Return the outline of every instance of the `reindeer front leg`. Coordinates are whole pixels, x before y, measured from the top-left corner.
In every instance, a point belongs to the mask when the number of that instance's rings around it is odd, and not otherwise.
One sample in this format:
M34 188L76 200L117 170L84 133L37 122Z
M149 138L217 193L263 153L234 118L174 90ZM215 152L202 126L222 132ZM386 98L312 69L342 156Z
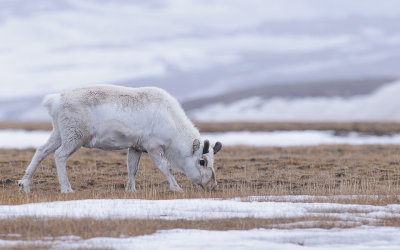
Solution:
M153 147L149 150L148 151L150 158L162 172L163 172L167 179L170 185L170 188L172 191L183 192L179 185L176 181L173 175L171 174L170 169L170 165L167 159L166 159L164 150L162 146L157 146Z

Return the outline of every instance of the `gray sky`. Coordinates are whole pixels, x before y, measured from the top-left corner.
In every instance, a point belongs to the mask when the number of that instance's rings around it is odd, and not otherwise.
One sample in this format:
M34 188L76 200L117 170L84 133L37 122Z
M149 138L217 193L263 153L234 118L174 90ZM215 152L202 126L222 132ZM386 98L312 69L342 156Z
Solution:
M237 0L215 1L194 0L168 1L81 1L73 0L51 1L16 1L0 0L0 100L42 95L48 93L90 84L117 83L131 86L154 85L163 87L182 100L200 96L214 95L231 90L251 86L281 82L302 82L316 79L386 77L399 76L397 66L400 62L400 1L388 0L341 0L323 1L317 0L241 1Z

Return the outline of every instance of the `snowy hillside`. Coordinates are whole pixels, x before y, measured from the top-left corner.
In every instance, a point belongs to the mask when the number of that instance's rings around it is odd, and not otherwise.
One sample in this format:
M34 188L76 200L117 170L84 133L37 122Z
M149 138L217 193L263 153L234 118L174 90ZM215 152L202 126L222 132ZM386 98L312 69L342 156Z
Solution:
M268 99L256 96L231 103L225 104L221 103L213 104L199 109L191 110L190 115L193 119L201 121L304 121L400 121L399 97L400 91L400 80L379 88L368 95L357 95L349 97L333 96L335 97L310 97L292 98L276 97Z

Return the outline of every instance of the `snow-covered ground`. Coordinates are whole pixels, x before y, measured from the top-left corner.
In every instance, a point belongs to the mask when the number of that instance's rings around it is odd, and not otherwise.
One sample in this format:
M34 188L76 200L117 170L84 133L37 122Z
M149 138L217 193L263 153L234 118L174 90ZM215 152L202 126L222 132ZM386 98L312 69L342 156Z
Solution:
M268 249L272 250L276 249L295 250L313 249L326 250L330 249L361 250L398 250L400 243L400 229L387 227L358 227L360 228L340 229L297 229L287 230L265 229L256 229L245 231L236 230L222 231L193 230L185 229L163 230L151 235L140 236L136 237L125 237L115 238L107 237L84 239L74 236L58 238L40 241L0 240L0 246L13 246L17 244L41 244L50 246L53 249L79 249L83 248L126 249L144 249L148 250L157 249L211 249L215 250L219 249L240 250L254 249L255 250Z
M66 248L99 247L121 249L177 249L303 249L398 249L400 242L400 228L384 227L362 226L366 221L373 222L383 218L400 218L400 205L396 204L381 206L329 203L311 203L300 201L311 197L279 196L280 202L266 201L275 197L253 197L244 200L239 198L229 200L209 199L151 200L136 200L132 199L114 200L90 200L64 201L8 206L4 205L0 206L0 214L3 219L12 217L33 216L44 218L55 217L64 217L79 218L86 217L100 219L109 218L170 219L180 219L195 220L219 218L268 218L272 219L287 218L303 218L309 216L326 216L338 219L334 222L344 226L349 225L353 228L345 229L340 227L327 230L318 228L318 220L313 221L297 222L297 226L303 225L306 229L291 229L294 223L284 224L279 224L279 227L288 229L255 229L247 231L236 230L228 231L185 230L178 229L158 232L154 234L136 237L102 238L81 239L75 236L45 239L33 242L16 240L0 240L0 246L11 246L23 242L49 245L55 248ZM356 198L349 195L348 199Z
M396 204L381 206L346 204L333 203L301 202L289 196L280 201L262 201L270 199L267 197L259 197L263 199L255 199L251 201L239 199L224 200L216 199L195 199L161 200L119 199L108 200L106 199L62 201L26 204L20 205L0 205L0 218L4 219L11 217L33 216L43 218L50 217L106 219L113 218L124 219L128 218L143 219L155 219L176 220L181 219L190 220L213 219L244 218L265 218L269 219L278 218L299 218L309 216L315 216L328 213L333 218L340 219L346 225L360 224L363 221L373 221L380 218L400 218L400 205ZM331 210L335 210L332 214Z
M202 133L203 137L208 139L213 142L218 141L222 141L227 146L243 145L258 146L308 146L328 144L348 144L352 145L373 144L400 144L400 134L383 136L363 135L353 132L346 136L336 136L333 131L317 131L307 130L305 131L285 131L263 132L248 132L244 131L240 132L210 133ZM0 148L22 148L37 147L43 144L49 138L50 132L46 131L5 130L0 130Z
M0 148L21 148L38 147L45 143L50 136L50 132L46 131L36 131L14 130L0 130Z
M239 145L262 146L307 146L331 144L347 144L352 145L375 144L400 144L400 135L384 136L364 135L354 132L352 132L345 136L336 136L333 131L319 131L307 130L305 131L285 131L263 132L248 132L244 131L238 132L212 133L203 133L202 136L209 139L214 142L216 141L220 141L229 146Z

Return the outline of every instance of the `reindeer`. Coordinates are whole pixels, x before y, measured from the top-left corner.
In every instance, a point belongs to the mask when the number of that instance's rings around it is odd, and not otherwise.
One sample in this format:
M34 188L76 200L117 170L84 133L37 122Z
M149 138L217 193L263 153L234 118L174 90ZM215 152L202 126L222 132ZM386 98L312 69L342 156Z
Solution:
M21 190L26 193L30 192L30 183L35 171L42 160L54 152L57 171L62 194L73 192L66 173L66 163L68 158L81 147L109 150L128 149L127 159L128 179L126 187L126 192L135 192L135 178L142 153L148 153L149 157L167 178L171 190L181 192L182 190L171 173L172 169L183 173L196 184L204 189L213 190L217 185L214 167L214 155L223 147L219 141L212 148L208 140L202 140L199 132L186 115L177 100L162 89L154 87L132 88L111 85L80 88L64 93L47 95L41 104L47 108L52 119L53 130L47 142L37 149L22 179L18 182Z

